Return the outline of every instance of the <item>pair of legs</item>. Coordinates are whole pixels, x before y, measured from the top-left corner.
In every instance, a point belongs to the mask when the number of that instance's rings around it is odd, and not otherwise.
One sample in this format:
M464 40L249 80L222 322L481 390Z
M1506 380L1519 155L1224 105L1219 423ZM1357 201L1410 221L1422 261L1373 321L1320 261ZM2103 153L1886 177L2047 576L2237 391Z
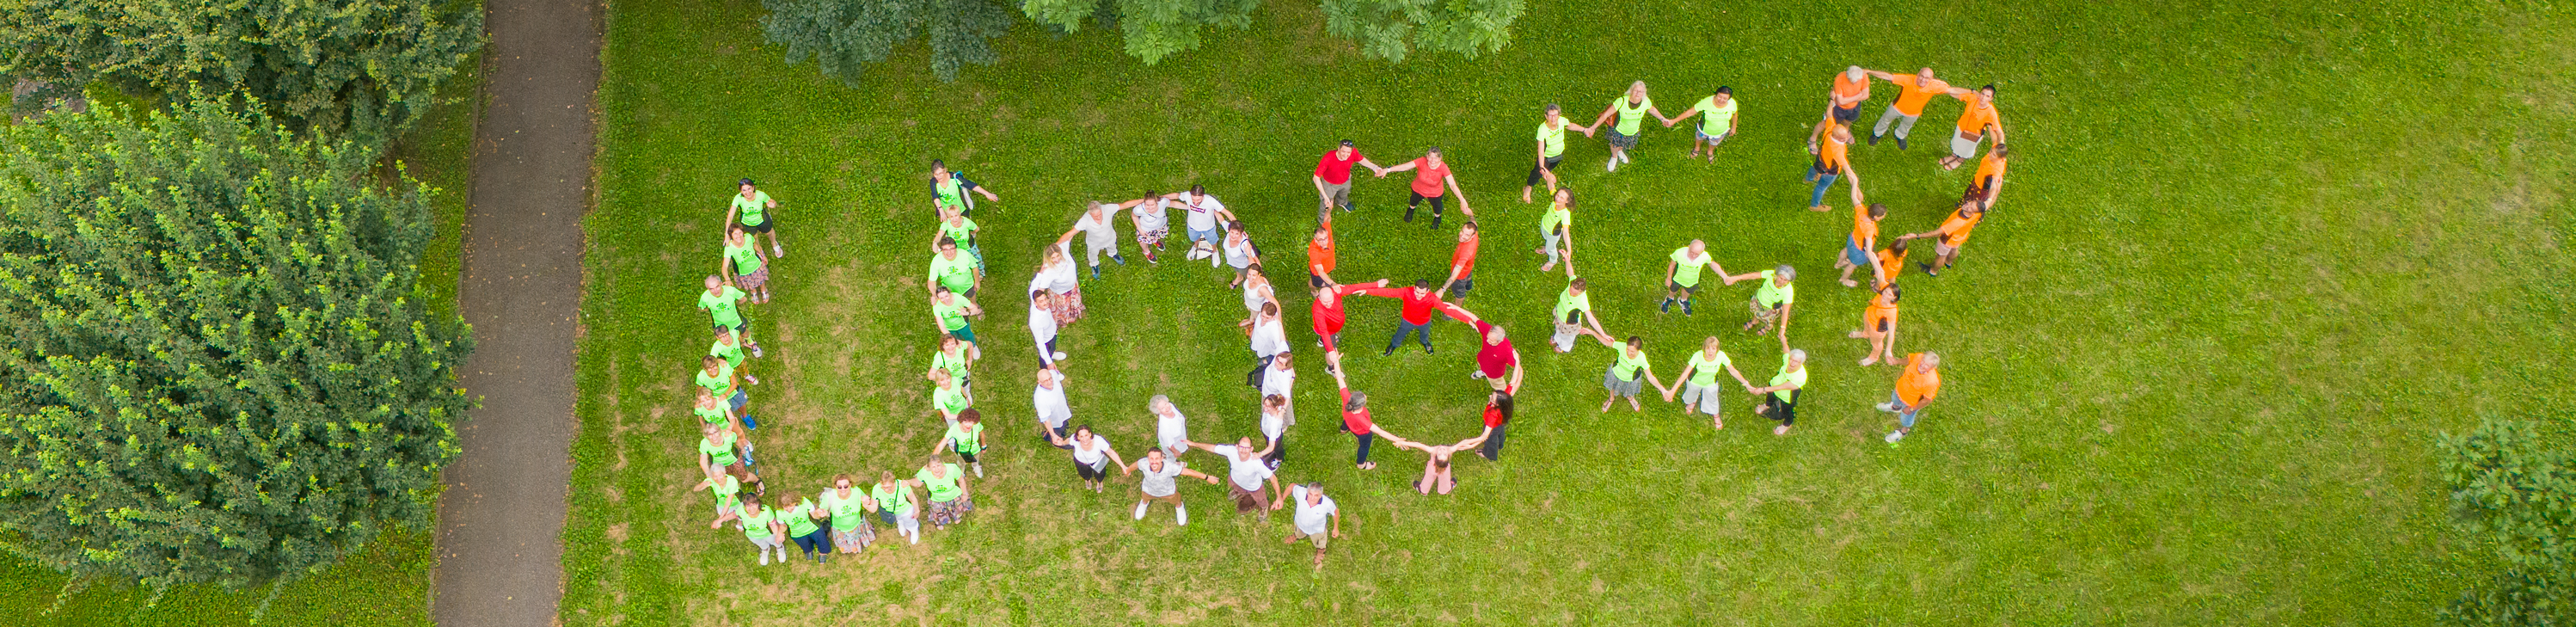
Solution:
M1084 463L1078 460L1073 463L1079 477L1083 480L1086 488L1098 493L1102 491L1105 483L1105 467L1108 462L1105 458L1100 461L1098 466Z
M1453 470L1450 465L1441 463L1445 460L1435 458L1427 461L1423 476L1413 484L1419 494L1427 495L1436 492L1442 495L1450 494L1454 490L1455 482Z
M1571 256L1571 242L1564 242L1563 231L1559 230L1544 232L1542 246L1532 252L1545 255L1547 260L1540 269L1543 272L1551 270L1561 261L1561 256Z
M1606 130L1608 135L1606 141L1610 152L1610 156L1606 165L1606 170L1614 172L1619 164L1632 161L1627 155L1628 150L1636 146L1640 138L1634 135L1626 135L1621 133L1614 127Z
M1788 399L1782 399L1776 392L1763 395L1763 404L1756 407L1756 412L1780 423L1774 430L1774 435L1784 435L1789 432L1795 421L1795 407L1802 390L1788 390Z
M1732 131L1721 131L1718 135L1712 136L1695 130L1692 145L1692 151L1687 155L1691 158L1697 158L1702 156L1703 148L1708 162L1713 164L1717 147L1733 134Z
M850 528L833 527L829 529L833 545L838 552L845 554L855 554L860 552L876 538L872 527L863 517Z
M1425 197L1418 192L1411 192L1408 206L1403 219L1407 222L1412 221L1418 208L1423 201L1429 200L1432 206L1432 227L1439 227L1445 210L1445 195Z
M1983 139L1982 134L1972 134L1965 132L1955 132L1951 142L1951 154L1943 156L1939 163L1944 170L1955 170L1977 156L1977 150Z
M1930 262L1917 264L1929 276L1938 276L1939 272L1948 268L1955 263L1956 258L1960 252L1960 248L1936 242L1934 247L1935 259Z
M1754 331L1756 335L1771 335L1780 318L1781 309L1777 307L1766 307L1758 299L1748 302L1752 317L1742 328L1751 332L1758 326L1760 331ZM1784 329L1780 332L1785 333Z
M1562 155L1542 158L1536 162L1527 177L1522 197L1524 204L1532 202L1531 194L1535 186L1542 181L1546 182L1552 197L1558 186L1558 180L1552 171L1563 159Z
M1162 502L1170 504L1175 514L1177 525L1186 526L1188 519L1187 511L1184 503L1176 489L1172 495L1156 496L1144 494L1140 488L1138 501L1134 510L1133 519L1142 520L1148 512L1150 504L1154 502Z
M784 563L788 559L785 552L786 539L783 534L773 533L764 537L748 539L759 553L759 564L765 566L771 563L771 553L774 551L779 562Z
M1699 284L1685 285L1668 280L1667 286L1668 290L1667 297L1660 306L1661 311L1668 313L1672 305L1677 303L1681 304L1686 315L1695 315L1693 304L1695 300L1695 293Z
M1322 192L1319 196L1319 222L1329 222L1333 209L1338 208L1346 212L1354 210L1350 198L1351 181L1340 184L1324 184Z
M1633 411L1642 411L1642 405L1637 397L1643 386L1643 373L1639 373L1639 380L1628 380L1619 378L1616 371L1618 367L1614 364L1605 372L1603 384L1608 393L1601 408L1601 412L1607 412L1619 398L1625 397L1630 401Z
M1681 397L1681 402L1686 417L1695 414L1705 414L1710 417L1715 428L1722 430L1724 426L1721 413L1720 388L1715 384L1704 386L1694 384L1684 383L1684 391Z
M1819 162L1812 164L1806 180L1814 183L1811 193L1810 208L1814 211L1826 211L1822 201L1825 194L1839 177L1841 173L1839 167Z
M756 245L757 241L765 235L772 248L772 258L784 257L783 249L775 231L775 227L778 220L778 210L770 209L764 212L765 219L762 224L757 226L736 224L749 233L749 239Z
M1310 539L1316 547L1314 555L1314 566L1319 569L1322 565L1326 554L1326 548L1329 542L1329 532L1312 534L1305 534L1302 530L1292 527L1291 533L1287 536L1283 543L1292 545L1301 539Z
M1898 428L1887 436L1886 441L1892 444L1909 435L1915 423L1920 410L1920 406L1908 407L1897 393L1891 392L1890 402L1875 406L1880 410L1898 414Z
M1404 342L1408 334L1418 334L1418 339L1426 354L1432 353L1433 349L1429 336L1429 322L1418 324L1399 319L1399 326L1383 354L1390 355Z
M1100 257L1105 251L1113 261L1122 266L1126 263L1118 250L1114 239L1096 242L1090 241L1086 235L1087 257L1088 264L1095 279L1100 277Z
M1875 311L1865 311L1862 328L1849 333L1848 337L1867 340L1869 344L1869 352L1858 364L1865 366L1883 362L1896 366L1900 361L1892 355L1890 339L1896 316L1893 312L1883 313Z
M1246 489L1229 481L1227 485L1229 489L1229 497L1235 501L1238 514L1258 513L1265 523L1270 509L1268 498L1269 494L1257 488L1251 489Z
M1868 141L1871 145L1875 145L1882 137L1888 135L1893 127L1893 134L1900 149L1907 149L1907 140L1911 130L1919 119L1918 115L1907 115L1891 104L1882 114L1875 124Z
M823 526L818 526L815 530L805 535L792 538L794 542L803 553L806 558L811 559L819 563L826 563L832 550L831 543L829 539L830 528Z
M1836 260L1834 266L1842 271L1838 280L1844 287L1855 287L1859 284L1852 278L1852 274L1860 267L1868 267L1871 253L1860 247L1858 243L1847 236L1846 246ZM1895 269L1888 269L1892 277Z
M1159 264L1158 251L1165 249L1164 243L1168 236L1168 228L1158 230L1136 233L1136 240L1146 259L1151 263Z
M764 357L765 353L754 337L753 331L749 324L748 316L739 316L743 322L737 326L728 326L721 324L713 324L713 333L720 334L739 333L739 338L746 350L755 358Z
M1369 461L1369 455L1375 436L1373 432L1356 434L1357 442L1357 450L1355 458L1356 468L1360 470L1374 470L1375 464Z
M1492 431L1485 442L1479 447L1479 454L1489 460L1498 461L1499 453L1502 448L1507 424L1493 426Z

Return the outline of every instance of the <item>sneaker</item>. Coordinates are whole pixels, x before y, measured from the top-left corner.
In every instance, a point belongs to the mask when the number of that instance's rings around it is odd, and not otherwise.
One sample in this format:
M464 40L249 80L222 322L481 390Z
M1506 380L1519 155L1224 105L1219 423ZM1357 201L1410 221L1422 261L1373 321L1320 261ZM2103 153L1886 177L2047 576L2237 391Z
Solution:
M756 344L749 347L752 357L757 358L764 357L764 351Z
M1895 142L1901 151L1907 148L1907 139L1903 137L1898 137Z
M1188 516L1185 507L1175 505L1176 520L1176 524L1180 526L1186 526L1188 521Z
M1884 412L1894 412L1895 410L1893 403L1880 403L1873 406L1878 410Z
M759 550L759 565L766 566L770 564L770 550L764 547Z
M1929 263L1917 263L1918 267L1922 269L1927 276L1938 276L1938 274Z
M1692 305L1693 301L1689 300L1683 300L1681 303L1686 316L1695 315Z
M1135 520L1141 520L1146 514L1148 506L1148 502L1139 502L1133 510L1132 517Z
M1899 441L1905 437L1902 432L1893 431L1885 436L1884 440L1892 446L1896 445Z
M1606 170L1609 172L1614 172L1619 164L1619 160L1614 158L1608 161L1606 165Z
M984 472L979 462L972 465L976 478L980 479L984 477Z
M758 429L758 421L752 416L748 415L744 415L739 418L744 426L746 431Z
M1628 152L1623 150L1618 157L1622 163L1626 163L1633 162Z
M1067 353L1060 352L1055 352L1050 355L1052 361L1062 361L1068 358Z
M759 385L760 382L757 377L746 373L744 376L747 382L752 385Z
M1382 357L1391 357L1392 353L1394 349L1390 348L1382 352Z
M1471 380L1483 380L1487 378L1485 374L1480 371L1482 370L1471 371Z
M1872 134L1867 141L1867 145L1873 146L1877 145L1881 138L1881 136L1876 134Z
M1113 254L1112 259L1119 265L1127 265L1122 255Z
M1664 313L1669 313L1671 307L1674 301L1668 298L1663 300L1659 306L1659 312Z
M1149 264L1159 265L1159 260L1157 255L1149 253L1145 257Z
M1431 346L1426 344L1423 348L1424 354L1428 355L1430 354L1434 354L1434 350Z

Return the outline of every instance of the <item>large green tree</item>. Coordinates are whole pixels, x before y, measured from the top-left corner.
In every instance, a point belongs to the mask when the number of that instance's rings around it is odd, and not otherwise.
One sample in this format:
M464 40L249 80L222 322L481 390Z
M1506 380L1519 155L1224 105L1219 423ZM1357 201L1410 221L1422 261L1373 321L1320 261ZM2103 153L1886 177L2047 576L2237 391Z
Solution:
M482 17L478 5L437 0L240 0L222 3L179 0L14 0L0 5L0 74L75 89L101 79L130 90L184 93L192 81L218 91L241 91L260 99L294 127L348 136L368 145L379 145L419 119L432 105L436 86L482 45Z
M0 132L0 379L0 533L9 549L60 570L155 585L210 581L235 585L302 574L341 558L390 527L426 524L437 471L457 452L452 422L469 404L452 377L468 346L460 321L429 315L416 291L418 258L432 234L426 186L403 177L389 188L368 168L373 151L353 143L304 140L240 102L193 98L166 112L55 113Z
M1413 48L1454 53L1470 58L1498 51L1510 42L1510 27L1523 11L1523 0L1321 0L1328 33L1356 41L1365 57L1401 62Z
M1006 33L1016 19L1008 8L991 0L762 0L771 13L761 20L766 39L787 46L786 59L791 65L811 56L823 73L856 88L866 65L883 61L894 47L927 33L932 72L943 81L953 81L959 68L966 63L989 65L997 59L989 41Z
M1209 26L1247 27L1259 0L1023 0L1022 9L1032 20L1069 32L1077 31L1086 20L1098 21L1121 29L1126 52L1150 65L1172 54L1195 49L1201 45L1201 33Z
M2501 567L2493 579L2478 585L2444 614L2445 622L2457 625L2500 625L2535 626L2576 624L2576 453L2560 442L2553 445L2528 421L2489 419L2467 436L2443 436L2441 473L2450 487L2450 506L2459 524L2481 544L2493 549Z

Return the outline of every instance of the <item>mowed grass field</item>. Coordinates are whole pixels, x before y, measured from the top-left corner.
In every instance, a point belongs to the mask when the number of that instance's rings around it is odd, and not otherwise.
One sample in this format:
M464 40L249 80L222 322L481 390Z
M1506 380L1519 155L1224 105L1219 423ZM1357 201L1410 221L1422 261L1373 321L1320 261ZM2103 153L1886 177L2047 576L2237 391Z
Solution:
M2484 555L2446 526L2433 440L2488 415L2562 416L2569 400L2567 224L2570 21L2564 9L2489 3L1850 2L1773 7L1683 2L1532 3L1509 49L1473 62L1431 53L1391 66L1326 35L1312 3L1267 2L1248 31L1212 31L1206 47L1147 68L1120 53L1114 32L1055 35L1026 24L997 44L1002 62L936 83L914 44L853 89L793 64L758 34L759 3L634 0L611 7L600 205L592 218L564 623L581 625L1416 624L2419 624L2486 573ZM1415 496L1420 455L1379 446L1377 471L1353 470L1298 294L1285 294L1303 373L1286 481L1321 481L1342 505L1347 533L1320 572L1281 540L1288 525L1233 516L1216 487L1184 485L1193 524L1130 520L1133 478L1094 496L1029 432L1031 352L1017 289L1085 202L1203 184L1242 216L1292 284L1315 203L1307 176L1316 156L1343 137L1384 165L1444 147L1488 232L1469 307L1519 336L1530 378L1502 463L1462 458L1455 496ZM977 211L991 274L976 387L996 445L965 524L833 563L758 567L738 531L709 531L708 495L694 492L690 371L708 342L692 291L718 265L718 231L732 180L752 176L784 204L776 302L749 309L769 357L754 361L758 456L772 491L812 494L833 474L915 469L940 431L922 376L936 334L919 288L933 231L926 191L928 160L941 157L1002 195ZM1959 85L1994 83L2017 156L2010 183L1958 268L1937 279L1908 274L1899 348L1943 353L1947 388L1902 448L1880 442L1893 369L1856 367L1862 294L1831 282L1848 214L1806 212L1802 140L1835 71L1850 63L1904 72L1928 64ZM1744 103L1742 129L1715 165L1682 161L1687 131L1652 127L1630 166L1605 174L1603 143L1577 139L1561 171L1577 195L1578 264L1611 331L1641 336L1667 380L1702 337L1719 335L1748 374L1766 378L1779 361L1777 344L1736 331L1750 287L1710 288L1695 317L1655 312L1664 254L1698 237L1730 271L1793 263L1802 271L1792 342L1816 358L1798 430L1776 438L1736 393L1721 432L1665 403L1600 413L1603 348L1556 356L1539 347L1562 275L1536 271L1537 206L1517 202L1541 105L1558 101L1586 123L1631 80L1646 80L1668 114L1727 84ZM1083 286L1092 314L1063 333L1075 413L1131 455L1152 437L1145 398L1171 394L1201 440L1256 433L1237 294L1204 265L1145 266L1129 244L1129 264ZM1429 441L1474 435L1481 396L1462 326L1438 326L1439 353L1378 356L1397 306L1370 298L1353 304L1349 369L1387 428ZM1455 231L1398 222L1404 174L1358 183L1359 212L1338 219L1344 280L1443 273ZM1914 149L1856 146L1853 159L1891 234L1932 229L1967 179L1933 166L1958 103L1936 102ZM1895 95L1881 83L1864 123Z

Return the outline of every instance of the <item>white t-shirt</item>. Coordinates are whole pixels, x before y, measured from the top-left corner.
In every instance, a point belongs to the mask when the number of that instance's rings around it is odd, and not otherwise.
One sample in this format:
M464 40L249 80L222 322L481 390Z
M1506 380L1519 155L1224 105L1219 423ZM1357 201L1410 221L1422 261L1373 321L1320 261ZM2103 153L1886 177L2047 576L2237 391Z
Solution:
M1043 268L1038 274L1037 281L1033 281L1032 285L1046 289L1060 296L1077 290L1079 286L1076 269L1077 263L1071 250L1071 242L1067 241L1057 247L1063 254L1065 262L1049 268Z
M1291 487L1289 497L1295 508L1294 523L1300 534L1308 535L1320 535L1328 532L1328 516L1337 513L1337 504L1328 496L1322 497L1317 504L1309 505L1306 498L1308 491L1304 485Z
M1029 309L1028 327L1032 333L1036 343L1041 351L1045 350L1044 345L1055 338L1059 327L1051 312L1037 306L1036 301L1030 300Z
M1157 442L1166 450L1182 446L1180 442L1188 438L1186 419L1175 407L1169 415L1156 414L1156 432Z
M1188 214L1187 225L1191 230L1206 231L1216 230L1215 212L1226 209L1213 195L1201 196L1194 201L1190 200L1191 196L1184 194L1182 198L1182 207Z
M1176 481L1185 467L1179 460L1165 459L1163 463L1163 470L1159 471L1152 470L1150 462L1138 463L1137 470L1141 476L1140 487L1147 496L1166 497L1173 495L1177 490Z
M1051 429L1060 428L1072 417L1065 391L1065 378L1061 375L1057 375L1054 388L1033 386L1033 402L1037 418Z
M1084 232L1088 248L1106 248L1115 245L1117 235L1111 219L1120 211L1116 203L1102 203L1105 210L1097 218L1087 209L1076 222L1074 228Z
M1248 268L1251 264L1252 246L1247 238L1238 243L1229 238L1220 244L1226 256L1226 262L1232 267L1239 269Z
M1260 491L1262 482L1272 476L1273 472L1258 454L1248 460L1238 458L1238 446L1232 445L1211 446L1211 451L1224 458L1230 464L1229 477L1234 485L1245 490Z
M1290 348L1284 334L1284 325L1277 319L1260 322L1255 325L1250 338L1251 349L1257 354L1264 357L1270 357L1289 352Z
M1260 419L1260 429L1266 438L1275 441L1283 434L1285 413L1275 414L1270 413L1265 410Z
M1161 199L1152 199L1134 208L1133 213L1137 223L1137 228L1142 232L1167 231L1169 215L1163 208L1170 206L1170 201Z
M1271 301L1270 290L1260 288L1250 281L1246 281L1243 287L1243 304L1248 313L1258 313L1262 305Z
M1275 365L1271 368L1264 370L1261 385L1261 396L1266 397L1272 395L1279 395L1293 400L1292 390L1296 375L1294 369L1282 370Z
M1095 432L1091 437L1090 441L1092 448L1086 451L1080 443L1076 440L1072 455L1078 463L1095 467L1101 467L1106 464L1109 446L1104 437Z

